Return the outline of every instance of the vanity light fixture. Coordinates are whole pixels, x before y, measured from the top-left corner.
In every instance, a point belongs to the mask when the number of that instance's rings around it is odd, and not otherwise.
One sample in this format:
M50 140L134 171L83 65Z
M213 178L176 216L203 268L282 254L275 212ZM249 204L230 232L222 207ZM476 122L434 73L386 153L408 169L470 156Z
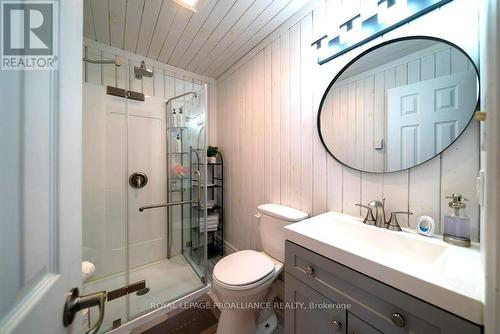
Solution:
M173 1L182 6L194 12L196 12L196 5L198 4L199 0L173 0Z

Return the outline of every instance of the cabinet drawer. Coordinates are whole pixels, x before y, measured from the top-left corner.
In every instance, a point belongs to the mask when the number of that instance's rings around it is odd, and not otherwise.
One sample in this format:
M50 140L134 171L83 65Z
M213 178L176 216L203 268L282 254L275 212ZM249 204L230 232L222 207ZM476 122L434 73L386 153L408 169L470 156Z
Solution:
M347 311L347 323L348 321L347 330L347 334L382 334L382 333L370 325L360 319L351 313Z
M286 241L286 248L285 271L289 274L337 303L352 304L348 310L354 315L368 323L383 333L416 333L431 334L435 333L464 334L478 334L482 332L482 327L468 321L369 277L363 274L288 241Z
M347 329L346 312L343 308L335 308L335 302L326 297L287 274L285 276L285 299L288 303L288 307L285 310L285 324L284 329L286 334L309 334L313 333L318 334L345 334Z

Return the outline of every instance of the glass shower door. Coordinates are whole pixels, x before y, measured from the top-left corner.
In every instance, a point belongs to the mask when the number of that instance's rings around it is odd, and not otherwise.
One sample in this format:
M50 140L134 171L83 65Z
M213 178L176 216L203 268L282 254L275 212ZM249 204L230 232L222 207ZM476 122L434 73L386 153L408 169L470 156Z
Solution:
M191 201L190 205L183 205L176 208L172 207L169 214L169 226L172 238L170 246L170 254L175 254L179 251L204 283L206 272L206 232L204 228L206 220L206 209L204 204L206 197L206 186L205 182L206 176L206 133L205 128L206 106L206 94L204 86L198 86L198 90L188 91L175 98L167 103L167 112L169 118L169 147L168 152L169 160L169 201ZM182 120L178 115L182 114Z
M83 246L83 259L95 267L94 275L84 282L83 292L88 293L104 290L108 292L104 323L99 332L103 333L109 330L185 296L206 286L205 278L206 262L206 237L199 227L205 223L204 201L206 197L206 167L202 164L205 160L205 130L206 94L203 86L177 78L170 78L169 82L175 82L174 95L182 95L186 92L196 92L173 100L166 104L163 97L146 96L144 101L135 101L106 94L106 87L90 84L84 84ZM175 128L171 122L172 107L184 109L184 124ZM88 320L87 328L96 322L97 313L92 310L83 317ZM139 185L133 181L133 175L146 175L147 180ZM195 150L198 154L197 163L193 165L192 161ZM152 208L138 210L148 206Z

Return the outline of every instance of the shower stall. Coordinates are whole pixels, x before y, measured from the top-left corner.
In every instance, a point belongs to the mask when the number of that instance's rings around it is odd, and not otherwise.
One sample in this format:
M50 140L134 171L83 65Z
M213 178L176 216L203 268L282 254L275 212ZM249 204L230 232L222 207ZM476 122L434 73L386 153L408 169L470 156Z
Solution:
M83 91L83 262L89 272L84 274L83 294L105 290L107 294L104 320L99 332L103 333L146 315L206 287L207 248L206 243L206 132L207 90L205 85L178 81L172 97L138 96L133 92L117 97L116 88L85 83ZM99 312L92 309L83 313L82 331L93 326ZM182 121L178 116L178 110L182 110Z

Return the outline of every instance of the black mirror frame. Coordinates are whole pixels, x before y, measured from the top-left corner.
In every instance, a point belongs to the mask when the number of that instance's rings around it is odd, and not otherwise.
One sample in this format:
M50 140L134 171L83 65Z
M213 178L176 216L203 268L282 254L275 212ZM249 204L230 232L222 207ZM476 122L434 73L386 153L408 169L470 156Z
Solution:
M415 35L413 36L406 36L385 41L370 48L364 51L346 64L336 75L327 87L323 95L318 109L317 122L317 128L321 143L330 156L332 157L342 165L351 169L365 173L380 174L399 172L411 169L426 163L445 151L453 145L463 134L467 129L474 118L475 112L480 110L480 98L481 94L480 75L479 70L475 62L464 49L451 42L437 37ZM321 130L321 113L323 105L331 88L334 84L346 70L358 60L373 51L386 45L402 41L414 40L417 39L424 39L444 43L460 51L470 62L474 67L478 80L478 87L477 102L470 119L467 124L457 137L445 148L441 152L422 162L413 166L403 169L391 171L368 171L355 168L345 163L339 159L330 151L325 142Z

